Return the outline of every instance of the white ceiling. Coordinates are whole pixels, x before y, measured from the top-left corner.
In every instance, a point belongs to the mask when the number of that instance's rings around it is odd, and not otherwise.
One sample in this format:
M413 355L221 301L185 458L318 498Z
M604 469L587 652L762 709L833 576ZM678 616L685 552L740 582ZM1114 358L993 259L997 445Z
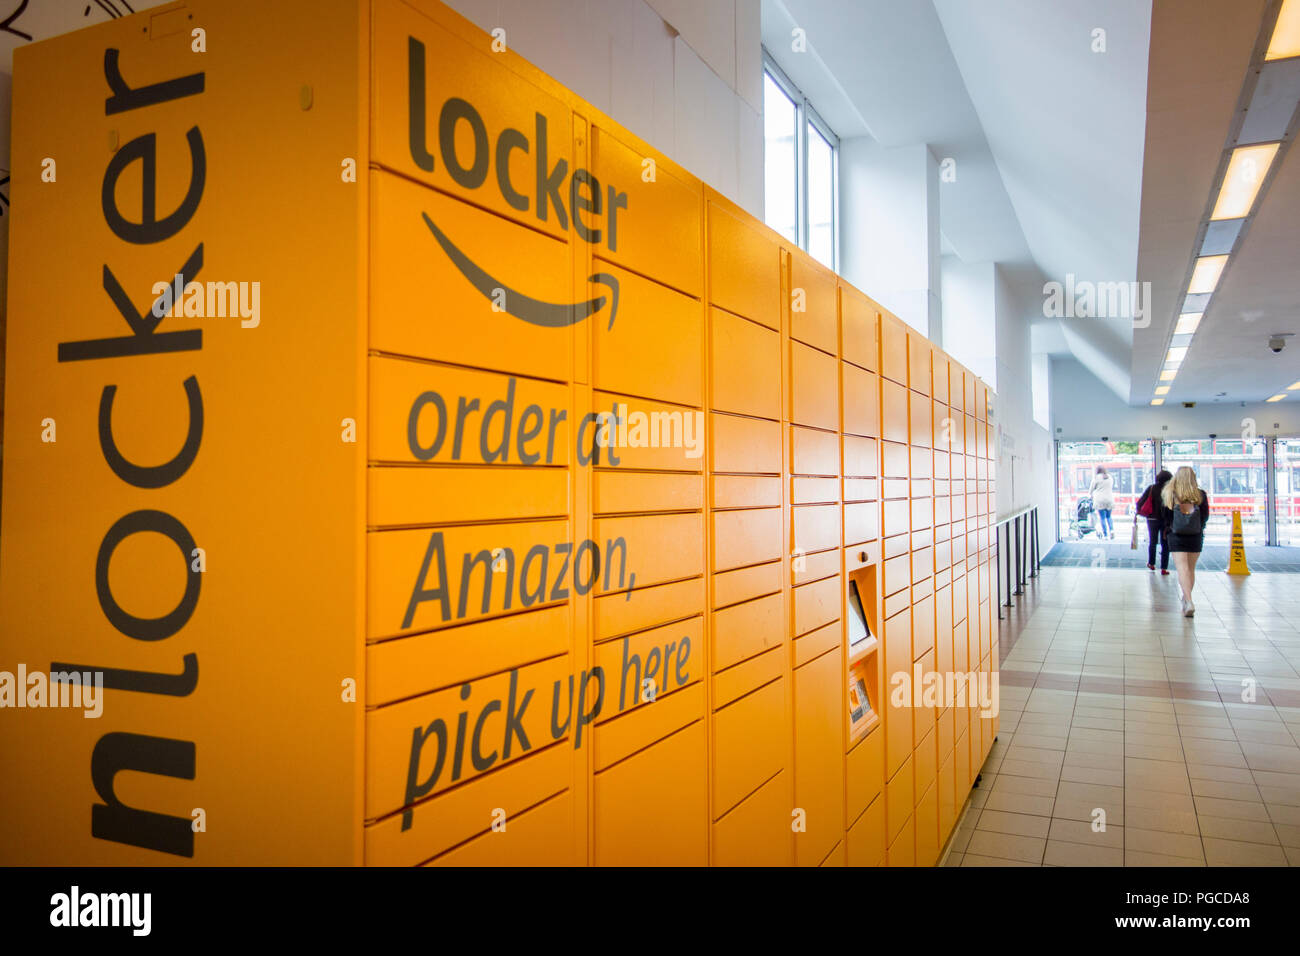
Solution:
M1136 280L1151 3L1144 0L763 0L763 38L766 46L842 138L867 134L888 147L926 142L937 159L952 157L957 161L957 181L940 187L941 230L946 248L965 261L998 261L1031 320L1054 327L1034 335L1035 344L1052 351L1070 350L1126 402L1130 393L1131 318L1054 321L1042 316L1044 280L1132 281ZM807 31L809 54L789 53L790 31L796 25ZM1093 53L1093 29L1106 29L1106 53Z
M1034 259L1049 281L1129 282L1136 280L1150 15L1150 0L933 0ZM1116 394L1128 400L1132 317L1124 315L1104 318L1069 318L1059 321L1060 339ZM1042 289L1038 289L1036 321L1044 321Z
M1266 0L1234 0L1232 4L1196 3L1194 17L1176 0L1157 0L1152 24L1151 71L1139 273L1154 284L1155 310L1152 326L1135 334L1133 357L1133 404L1149 402L1177 315L1200 232L1229 144L1228 139L1267 5ZM1300 151L1292 148L1286 152L1252 222L1223 275L1166 402L1259 402L1300 379L1300 343L1294 339L1281 355L1272 354L1265 343L1273 332L1300 332L1300 228ZM1265 66L1267 74L1288 72L1295 64ZM1288 85L1294 109L1295 76Z

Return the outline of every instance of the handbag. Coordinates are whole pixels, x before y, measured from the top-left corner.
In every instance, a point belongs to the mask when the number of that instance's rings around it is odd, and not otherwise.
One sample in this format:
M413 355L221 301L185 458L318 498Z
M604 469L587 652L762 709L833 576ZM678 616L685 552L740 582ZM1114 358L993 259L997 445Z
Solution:
M1153 516L1154 510L1154 504L1152 492L1154 486L1149 486L1143 493L1138 502L1137 509L1137 514L1143 517L1149 518Z
M1202 519L1199 507L1195 507L1189 512L1183 510L1183 506L1190 506L1190 502L1182 502L1174 511L1171 526L1172 534L1187 536L1199 535L1203 533Z

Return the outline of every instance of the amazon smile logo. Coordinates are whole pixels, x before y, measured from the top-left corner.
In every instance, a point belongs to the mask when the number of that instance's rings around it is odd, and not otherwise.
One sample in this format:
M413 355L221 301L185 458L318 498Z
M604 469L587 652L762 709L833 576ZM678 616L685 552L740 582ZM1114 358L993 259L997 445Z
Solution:
M605 245L612 252L617 250L619 211L628 209L628 193L601 184L590 171L576 167L570 175L568 161L562 157L551 163L548 154L548 118L535 112L532 139L522 131L508 126L498 132L493 143L483 118L469 101L453 96L443 103L437 115L437 148L444 171L459 186L470 191L484 187L491 173L506 205L520 212L532 212L540 222L548 222L552 213L561 229L571 229L585 242ZM465 278L497 307L530 324L556 328L571 326L610 305L609 328L616 318L619 296L619 281L609 273L594 273L588 280L609 287L609 294L574 303L551 303L511 289L468 257L425 212L422 217L440 247ZM408 37L408 116L409 146L412 159L420 169L433 173L437 164L429 149L427 133L425 45L414 37ZM510 161L516 151L532 158L532 172L526 184L511 181ZM462 149L457 150L458 132Z
M509 288L474 262L447 237L426 213L422 213L424 221L447 256L460 272L480 293L493 302L494 307L533 325L556 328L572 325L589 317L603 308L607 300L603 295L578 303L551 303L536 299ZM596 273L588 277L590 282L606 284L611 290L609 298L611 304L608 327L612 329L617 313L619 298L619 281L610 273Z

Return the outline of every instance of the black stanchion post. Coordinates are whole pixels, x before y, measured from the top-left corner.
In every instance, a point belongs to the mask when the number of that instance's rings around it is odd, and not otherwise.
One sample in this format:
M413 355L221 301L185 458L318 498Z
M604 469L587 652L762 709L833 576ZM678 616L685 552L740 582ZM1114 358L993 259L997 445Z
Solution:
M1014 531L1015 537L1015 589L1014 593L1018 595L1024 592L1021 586L1021 553L1020 530L1020 518L1018 515L1014 520L1015 527Z
M1011 564L1012 558L1011 535L1011 530L1009 522L1003 522L1007 532L1006 567L1006 576L1007 592L1006 607L1012 607L1012 591Z
M995 593L1001 595L1001 564L997 553L995 553L994 565L995 565L996 582ZM1002 547L1001 539L1002 535L1002 528L1001 524L995 524L995 536L996 552L1000 552ZM998 617L1000 621L1003 617L1000 599L997 607Z
M1039 524L1037 516L1037 506L1032 510L1033 560L1033 576L1037 576L1040 566L1039 539Z

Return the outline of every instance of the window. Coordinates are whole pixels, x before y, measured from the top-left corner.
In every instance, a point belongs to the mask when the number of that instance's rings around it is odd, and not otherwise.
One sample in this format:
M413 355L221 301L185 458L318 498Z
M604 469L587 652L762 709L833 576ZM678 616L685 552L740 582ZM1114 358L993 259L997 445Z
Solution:
M765 54L764 91L765 186L765 221L770 227L832 269L837 269L838 236L837 223L837 179L838 139L770 57Z

